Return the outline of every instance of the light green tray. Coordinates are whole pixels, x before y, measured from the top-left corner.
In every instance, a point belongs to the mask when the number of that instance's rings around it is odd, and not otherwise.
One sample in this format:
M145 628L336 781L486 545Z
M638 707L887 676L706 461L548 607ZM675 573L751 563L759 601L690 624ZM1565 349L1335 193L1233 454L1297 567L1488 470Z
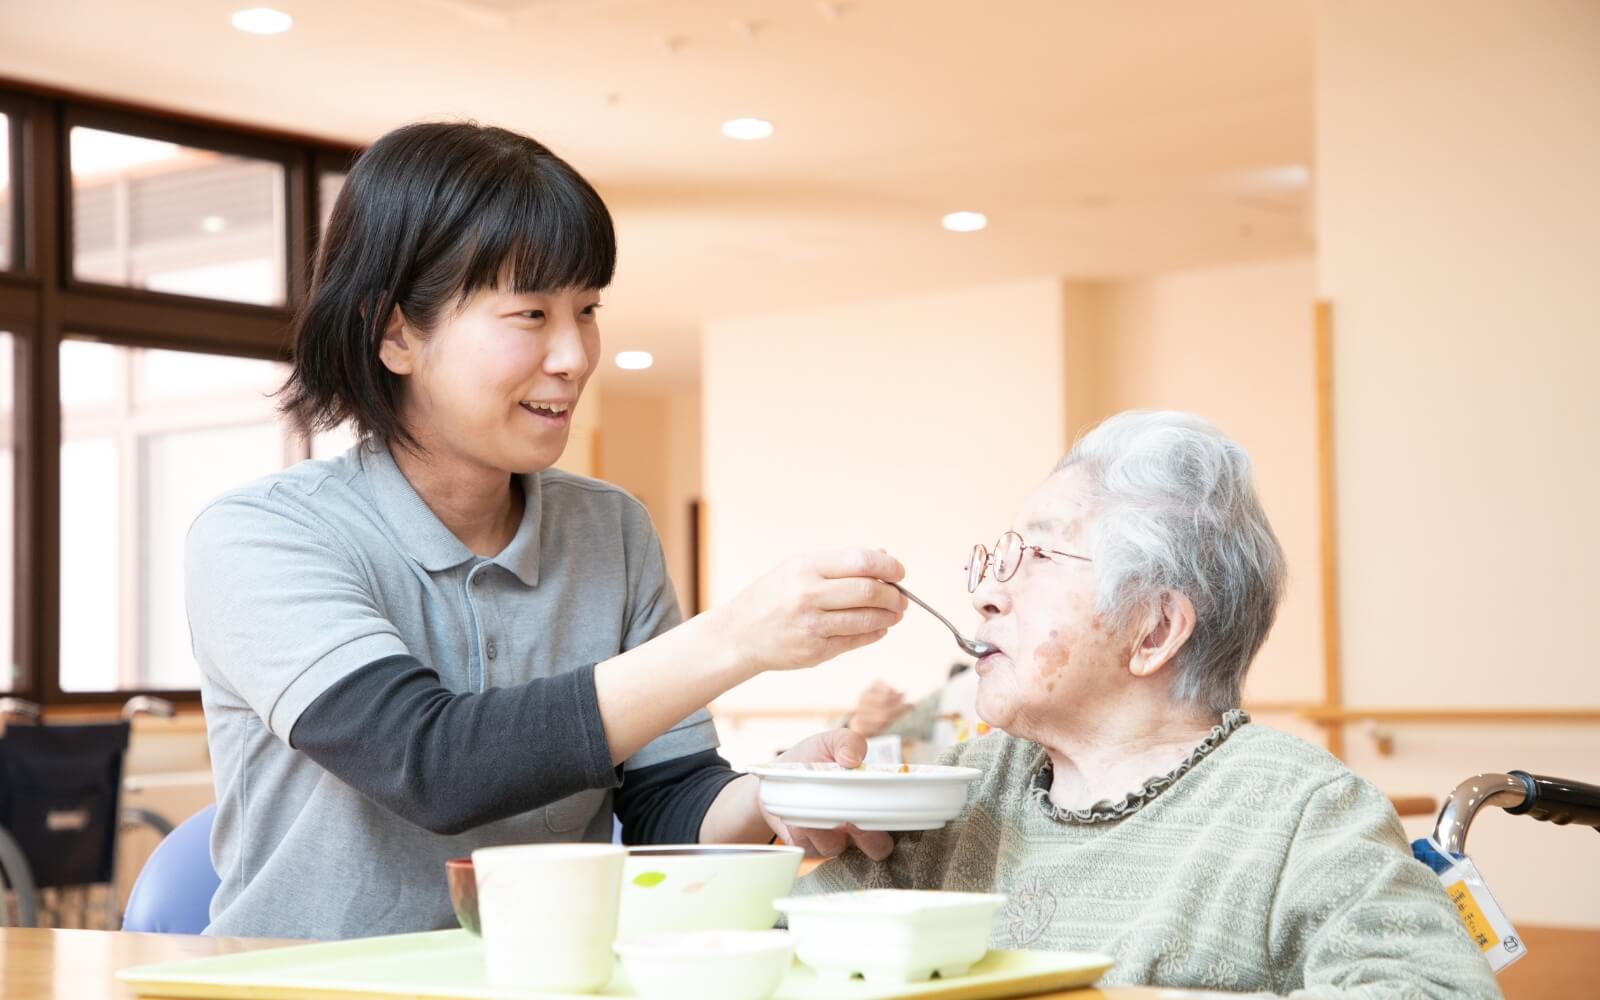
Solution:
M485 980L482 942L462 929L294 946L132 968L117 974L140 996L218 1000L339 1000L411 998L415 1000L584 1000L592 995L542 993L491 988ZM965 976L899 985L872 984L861 980L820 980L797 962L776 993L775 1000L910 1000L917 997L944 1000L990 1000L1028 995L1092 984L1113 964L1105 956L1025 951L992 951ZM635 997L620 969L600 997Z

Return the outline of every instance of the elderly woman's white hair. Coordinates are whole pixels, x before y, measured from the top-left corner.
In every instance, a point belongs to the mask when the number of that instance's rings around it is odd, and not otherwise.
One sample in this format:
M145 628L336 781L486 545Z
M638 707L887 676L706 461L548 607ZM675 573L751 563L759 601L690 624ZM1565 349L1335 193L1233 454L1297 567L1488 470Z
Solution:
M1128 411L1106 420L1079 439L1057 469L1077 468L1089 482L1096 521L1091 544L1099 580L1098 611L1118 628L1126 631L1147 618L1167 590L1186 595L1195 607L1197 625L1178 655L1175 695L1182 702L1218 713L1239 705L1245 672L1271 628L1284 586L1285 558L1251 484L1251 462L1244 449L1209 422L1191 414L1169 411Z

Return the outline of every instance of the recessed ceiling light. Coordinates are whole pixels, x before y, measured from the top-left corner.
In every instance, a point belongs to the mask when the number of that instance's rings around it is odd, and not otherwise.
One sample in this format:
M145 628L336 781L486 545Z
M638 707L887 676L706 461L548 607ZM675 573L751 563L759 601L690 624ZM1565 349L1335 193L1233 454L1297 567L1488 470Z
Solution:
M731 139L750 141L768 138L774 133L774 126L770 121L751 117L726 120L721 127L722 134Z
M236 11L231 17L231 23L236 29L252 34L267 35L283 33L291 29L293 25L293 18L287 13L272 8L258 7Z
M642 370L649 369L654 363L653 355L645 351L621 351L616 356L615 361L618 367L627 370Z
M950 231L963 233L980 231L987 226L987 218L983 213L971 211L958 211L944 215L941 221L944 228Z
M209 215L202 218L200 224L200 228L205 232L209 234L216 234L220 233L226 229L227 223L224 217L217 215Z
M1304 164L1292 163L1235 171L1222 175L1219 179L1224 189L1237 196L1291 195L1308 190L1312 177L1310 167Z
M1311 173L1309 167L1303 164L1289 164L1280 166L1260 169L1250 175L1255 182L1263 186L1286 190L1301 190L1309 185Z

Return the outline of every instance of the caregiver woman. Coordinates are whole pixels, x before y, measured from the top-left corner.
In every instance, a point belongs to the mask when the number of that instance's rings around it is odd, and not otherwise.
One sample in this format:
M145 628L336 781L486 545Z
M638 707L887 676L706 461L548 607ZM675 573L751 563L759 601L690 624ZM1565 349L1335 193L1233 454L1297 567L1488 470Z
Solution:
M220 878L208 934L336 939L450 926L443 862L489 844L610 839L614 812L629 842L768 841L774 829L757 805L753 778L736 774L720 757L706 703L761 671L809 666L875 641L901 617L900 564L877 550L846 550L791 561L725 605L682 624L656 534L642 506L616 487L555 470L584 387L599 360L599 294L612 280L616 247L610 215L594 189L568 165L532 139L496 128L438 123L407 126L380 138L356 163L332 211L308 299L295 325L294 367L283 396L284 412L313 430L351 421L363 442L335 460L304 462L221 497L201 513L187 537L186 597L219 800L211 853ZM842 731L813 738L792 752L800 758L858 762L865 745ZM827 853L843 848L843 833L809 835ZM888 838L856 835L864 849L883 854Z

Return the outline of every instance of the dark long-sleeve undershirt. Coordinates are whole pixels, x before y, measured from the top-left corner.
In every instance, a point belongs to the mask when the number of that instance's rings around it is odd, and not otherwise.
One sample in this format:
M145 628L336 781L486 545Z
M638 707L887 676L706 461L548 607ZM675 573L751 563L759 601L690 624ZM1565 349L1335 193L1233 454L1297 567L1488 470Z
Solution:
M441 684L437 674L407 654L380 659L334 683L304 710L291 731L290 744L347 784L403 819L436 833L453 834L535 809L588 789L616 788L615 807L628 843L690 843L698 841L700 824L719 791L738 776L715 751L704 751L631 771L613 766L596 695L592 664L560 675L478 693L454 693Z

